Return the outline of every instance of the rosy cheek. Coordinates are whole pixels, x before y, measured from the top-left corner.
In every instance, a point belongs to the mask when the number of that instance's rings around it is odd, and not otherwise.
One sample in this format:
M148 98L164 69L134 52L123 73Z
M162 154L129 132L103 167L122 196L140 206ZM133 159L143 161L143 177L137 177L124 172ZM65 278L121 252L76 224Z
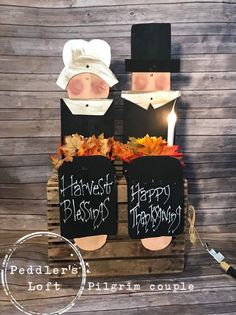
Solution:
M108 96L109 92L109 86L104 82L94 82L91 84L91 88L93 95L94 95L99 98L106 98Z
M147 83L147 78L142 75L138 75L140 76L136 76L134 79L134 81L133 88L136 90L144 90L147 85L148 81Z
M155 81L155 89L158 90L165 90L170 88L170 74L161 74L158 76L157 77Z
M79 96L83 91L84 87L82 82L79 80L71 80L69 83L67 88L69 93L75 96Z

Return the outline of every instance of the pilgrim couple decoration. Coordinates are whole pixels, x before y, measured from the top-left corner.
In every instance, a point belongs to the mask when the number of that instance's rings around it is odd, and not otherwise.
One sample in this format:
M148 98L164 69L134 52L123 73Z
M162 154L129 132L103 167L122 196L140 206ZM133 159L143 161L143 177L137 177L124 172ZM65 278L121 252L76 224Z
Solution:
M179 60L171 60L171 24L154 23L133 25L131 35L131 60L125 60L125 68L127 72L131 72L131 91L122 91L121 96L124 100L124 127L125 141L130 137L142 137L146 135L167 137L167 117L175 105L176 100L180 95L180 91L171 91L170 80L170 72L179 72ZM96 250L100 248L106 243L108 235L116 234L118 222L117 194L115 170L112 160L102 156L77 156L70 162L62 164L58 170L59 186L61 234L69 239L73 238L78 247L84 250ZM128 208L128 220L129 236L134 239L140 239L144 247L149 250L161 250L170 244L173 236L183 232L184 224L183 171L181 164L176 158L168 156L142 156L124 165L124 174L127 180ZM70 40L65 44L63 52L63 59L65 66L56 83L68 93L68 98L61 99L61 136L63 144L65 136L77 133L85 137L97 136L103 133L105 137L114 136L114 107L113 100L108 98L110 87L114 86L118 81L109 68L111 59L110 47L104 40L93 40L89 42L82 40Z

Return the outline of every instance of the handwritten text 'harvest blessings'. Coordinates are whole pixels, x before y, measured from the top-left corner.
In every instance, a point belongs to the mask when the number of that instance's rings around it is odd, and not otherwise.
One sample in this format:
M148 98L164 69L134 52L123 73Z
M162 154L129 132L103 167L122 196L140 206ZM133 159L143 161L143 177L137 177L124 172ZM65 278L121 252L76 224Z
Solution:
M82 179L76 181L73 174L69 176L69 181L66 181L64 174L61 178L61 186L60 193L63 198L65 198L60 204L64 210L64 217L63 222L66 223L70 220L77 222L77 221L88 222L90 219L93 223L93 228L96 229L108 218L109 214L109 203L110 199L109 195L111 195L113 182L110 178L110 174L106 174L106 176L98 179L99 180L93 180L86 182ZM98 204L94 208L94 202L90 202L96 197L100 196ZM93 203L93 207L91 204Z

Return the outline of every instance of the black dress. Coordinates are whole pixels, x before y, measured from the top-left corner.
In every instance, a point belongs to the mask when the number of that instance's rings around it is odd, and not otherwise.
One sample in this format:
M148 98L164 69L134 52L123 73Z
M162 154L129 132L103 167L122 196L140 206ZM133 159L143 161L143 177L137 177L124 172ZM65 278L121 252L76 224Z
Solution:
M70 135L77 133L83 135L84 137L88 137L93 135L97 136L103 132L105 137L109 137L114 135L114 106L112 103L109 108L104 115L73 115L68 107L65 103L63 99L61 99L61 139L63 140L65 136Z

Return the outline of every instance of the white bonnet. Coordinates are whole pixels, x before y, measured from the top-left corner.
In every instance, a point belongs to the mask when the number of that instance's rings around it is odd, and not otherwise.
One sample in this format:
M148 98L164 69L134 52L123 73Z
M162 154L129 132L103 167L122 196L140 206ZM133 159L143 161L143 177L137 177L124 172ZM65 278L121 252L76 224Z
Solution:
M65 67L61 72L59 76L57 81L57 85L63 89L65 89L70 79L74 76L80 73L89 72L95 74L99 76L111 87L119 82L109 68L111 60L111 50L109 45L106 41L98 39L94 39L89 42L81 39L77 39L75 40L70 40L65 43L63 50L63 60Z

